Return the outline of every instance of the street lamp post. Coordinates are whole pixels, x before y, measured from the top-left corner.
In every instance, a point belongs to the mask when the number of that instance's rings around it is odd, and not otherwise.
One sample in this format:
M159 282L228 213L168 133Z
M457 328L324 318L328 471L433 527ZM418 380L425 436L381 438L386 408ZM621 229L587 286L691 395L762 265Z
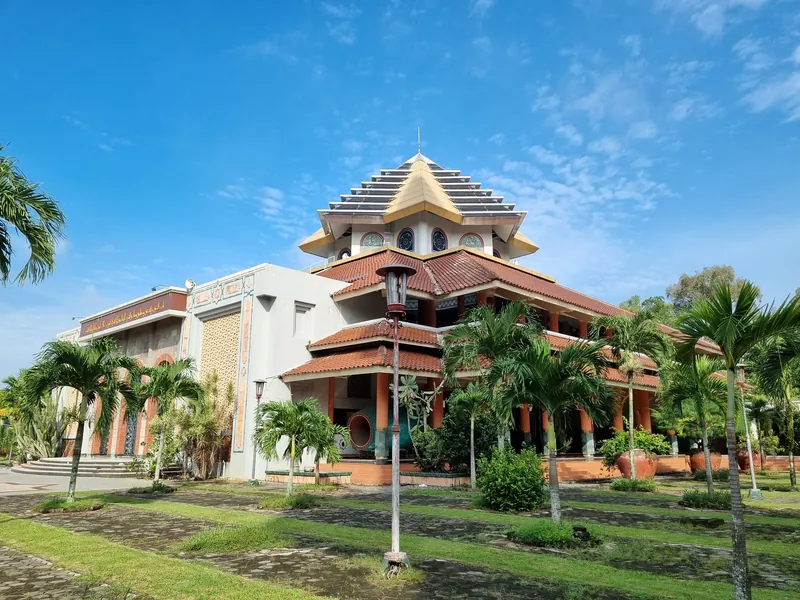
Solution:
M399 399L398 395L399 383L399 321L405 314L405 309L408 277L416 273L414 268L401 264L390 264L380 268L375 272L380 276L385 277L387 305L387 316L390 320L393 328L393 414L392 437L392 509L391 550L384 555L384 567L387 577L396 576L404 566L408 566L407 555L400 551L400 527L399 523L400 501L399 497L400 483L399 456L400 452Z
M254 379L256 398L256 415L257 415L260 402L266 381L265 379ZM257 485L256 474L257 446L254 439L252 440L253 446L252 471L251 479L249 483L252 485ZM254 421L254 428L255 426L255 419Z
M747 410L744 397L745 378L743 365L739 365L739 379L738 384L740 388L742 410L743 422L745 431L749 468L752 486L749 492L749 498L754 499L763 499L762 491L758 489L757 484L753 459L753 454L750 431L747 416Z

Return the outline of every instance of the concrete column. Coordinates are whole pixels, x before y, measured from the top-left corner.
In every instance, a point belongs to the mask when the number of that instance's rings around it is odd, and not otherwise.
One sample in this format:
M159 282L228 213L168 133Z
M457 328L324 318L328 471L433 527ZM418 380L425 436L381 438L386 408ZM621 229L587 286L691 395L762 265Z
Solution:
M585 321L579 321L579 336L583 339L588 339L589 335L589 322Z
M520 409L520 427L525 443L530 444L532 440L531 431L530 410L528 404L523 404Z
M543 454L548 456L550 451L548 446L550 437L550 425L549 418L547 413L543 411L542 414L543 443Z
M642 426L647 432L652 432L652 428L650 410L650 395L648 391L644 390L634 390L634 398L635 414L637 418L636 427Z
M669 437L672 450L672 455L677 456L679 452L678 447L678 441L677 436L675 430L668 430L667 433Z
M613 419L612 427L619 431L624 431L623 409L625 401L623 397L618 397L617 404Z
M433 409L431 415L431 426L435 428L441 426L442 424L444 413L444 403L443 390L439 389L435 396L433 403ZM432 383L434 387L439 385L440 381L435 379Z
M375 455L377 464L387 464L389 455L388 440L389 412L389 373L377 373L376 400L376 420L375 443Z
M329 377L328 382L328 415L331 422L335 421L334 420L335 400L335 387L336 381L335 377Z
M458 319L461 320L465 317L466 313L465 296L462 295L457 298Z
M548 330L558 333L559 331L559 318L560 314L551 311L549 319L549 325Z
M582 437L582 452L584 456L589 457L595 455L594 428L593 423L583 408L582 406L580 409L580 418Z

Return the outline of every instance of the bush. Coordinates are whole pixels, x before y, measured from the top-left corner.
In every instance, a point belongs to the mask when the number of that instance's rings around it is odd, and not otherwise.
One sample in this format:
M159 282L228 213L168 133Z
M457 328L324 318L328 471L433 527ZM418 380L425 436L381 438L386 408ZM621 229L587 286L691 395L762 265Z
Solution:
M470 451L469 434L469 414L462 410L455 410L444 415L441 427L430 428L425 431L417 430L412 436L418 455L414 461L423 472L469 472ZM491 414L481 413L476 416L475 429L475 450L476 458L482 456L490 457L493 450L496 446L496 439L497 426L494 418Z
M685 490L679 504L686 507L701 509L731 510L731 495L729 491L716 491L710 494L706 491L696 490Z
M672 450L671 445L663 435L650 433L641 427L634 432L634 444L635 448L644 450L647 454L666 455L671 454ZM614 467L618 457L629 450L629 434L625 431L616 431L613 437L603 442L599 449L604 458L603 463L606 467Z
M556 547L560 548L590 545L599 545L603 540L593 528L581 525L574 525L568 522L555 523L550 520L537 519L506 532L507 537L513 541L528 545L540 547Z
M270 509L274 510L281 509L307 509L314 508L320 505L320 499L310 494L299 493L288 496L269 496L265 498L259 503L258 508L263 509Z
M712 480L722 482L728 482L730 475L728 469L720 469L712 472ZM706 469L698 469L693 475L693 479L700 481L706 481Z
M479 474L477 483L482 492L485 505L490 508L501 511L519 511L532 510L541 506L546 498L547 489L541 464L541 459L534 449L525 448L518 454L509 446L502 451L496 451L490 460L481 457L478 468Z
M92 499L80 499L68 503L66 498L52 498L37 504L33 507L33 511L45 514L52 513L60 513L65 512L69 513L76 512L85 512L97 510L103 507L105 503Z
M443 457L441 437L437 429L430 428L424 431L420 429L413 432L412 437L413 442L416 451L415 456L415 464L419 467L421 471L430 473L441 472L445 471L445 461Z
M657 486L654 480L650 479L640 479L632 480L631 478L622 478L614 479L611 484L610 489L614 491L629 492L654 492L657 490Z
M128 490L128 494L165 494L174 492L176 489L159 481L160 482L154 482L150 485L145 487L135 487Z

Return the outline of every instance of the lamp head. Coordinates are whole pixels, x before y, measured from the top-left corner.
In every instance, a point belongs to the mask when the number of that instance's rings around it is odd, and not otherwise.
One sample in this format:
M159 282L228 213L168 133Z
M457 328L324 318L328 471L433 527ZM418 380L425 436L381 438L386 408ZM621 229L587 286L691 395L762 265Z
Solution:
M254 379L257 401L261 399L266 381L265 379Z
M192 291L196 285L195 281L191 278L187 278L184 283L184 287L186 288L188 292Z
M407 265L396 263L383 266L376 270L377 274L385 278L387 299L387 310L390 315L396 315L405 313L405 309L407 290L407 279L416 273L416 269Z

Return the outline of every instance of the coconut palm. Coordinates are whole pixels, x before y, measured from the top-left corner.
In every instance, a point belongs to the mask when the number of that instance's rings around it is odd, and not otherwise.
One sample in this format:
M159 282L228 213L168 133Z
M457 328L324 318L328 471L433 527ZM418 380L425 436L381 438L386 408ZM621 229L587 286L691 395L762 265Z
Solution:
M634 434L634 412L633 391L634 379L644 371L641 355L646 355L658 362L671 351L672 346L667 337L660 329L660 325L646 310L632 315L624 314L597 317L592 324L591 338L598 340L602 339L602 330L609 334L604 341L610 348L620 373L626 378L628 386L628 423L631 478L636 480L636 470L634 456L635 447Z
M727 395L726 426L729 474L732 503L732 574L735 600L749 600L751 596L739 475L736 460L736 432L735 428L736 406L736 369L747 353L759 344L789 332L800 325L800 297L788 298L780 306L758 306L759 290L752 282L744 281L736 299L729 284L718 285L710 298L697 301L694 306L679 318L678 328L685 338L679 345L678 357L684 361L695 355L697 343L702 339L710 340L719 346L727 375Z
M443 344L445 381L450 385L456 385L456 371L479 373L481 381L491 393L491 407L496 413L502 428L498 435L498 447L503 446L513 421L513 409L516 405L510 395L497 393L506 376L486 367L496 360L528 345L534 339L539 338L542 330L537 314L531 305L518 301L508 303L499 313L489 306L480 306L467 313L465 319L446 333Z
M193 358L185 358L172 363L165 362L154 367L142 367L139 372L142 376L146 376L147 380L142 383L139 389L139 410L143 409L145 404L143 400L147 398L153 398L156 403L156 410L158 417L159 435L154 476L154 482L160 482L163 454L170 420L166 417L175 411L177 400L197 401L203 398L204 392L203 386L194 378L195 364Z
M256 417L256 425L253 439L258 449L266 459L274 459L279 457L278 446L284 436L288 438L288 442L280 456L288 461L288 473L286 495L290 496L293 492L293 480L296 460L305 450L313 447L319 440L319 432L323 430L323 419L329 423L328 417L317 409L317 399L312 398L297 402L269 402L258 406Z
M6 284L11 276L11 260L14 252L11 242L12 231L19 233L28 243L30 254L27 261L13 281L21 284L27 281L37 283L54 270L57 241L62 238L65 218L56 201L46 193L39 189L38 185L29 181L16 165L15 159L5 156L0 156L0 283ZM0 153L5 148L0 145Z
M55 341L45 344L38 356L38 362L26 373L25 380L31 387L31 403L43 407L44 394L62 388L71 388L79 394L76 419L77 429L73 450L71 471L67 498L69 502L75 501L75 492L88 409L92 407L96 408L97 431L107 435L121 394L132 406L136 406L136 399L130 386L120 375L120 370L135 371L138 365L133 358L120 354L114 340L110 338L101 338L84 345L63 341Z
M308 436L308 448L315 452L314 465L315 486L320 484L320 463L322 459L332 466L341 460L341 445L336 436L340 436L341 444L345 446L349 445L350 441L349 429L341 425L333 424L328 417L320 412L321 417L315 420L316 426Z
M796 445L794 427L794 417L796 412L797 390L800 385L800 329L791 331L764 344L754 353L751 361L761 388L775 403L782 418L786 435L789 460L790 485L794 488L797 484L796 471L794 463L794 453Z
M470 423L470 483L473 490L476 486L475 432L475 421L476 417L480 412L488 409L488 405L491 398L489 390L479 382L470 382L467 386L454 392L449 398L448 402L449 410L454 411L462 410L469 415Z
M510 376L507 390L526 404L537 406L548 414L553 423L564 422L571 411L583 409L595 423L602 425L609 421L613 412L615 395L602 376L610 361L603 352L601 344L580 342L570 344L554 354L548 341L542 337L534 340L525 348L498 360L493 367L502 373ZM560 498L557 465L557 450L556 427L552 426L548 441L549 453L549 482L552 520L558 524L561 520Z
M694 357L689 363L677 362L662 369L660 373L661 384L657 393L657 397L660 407L669 413L676 414L690 413L696 418L702 436L707 486L709 494L713 493L713 471L711 462L709 438L709 418L715 414L724 414L724 409L727 399L727 385L720 373L724 371L725 366L721 360L704 356Z

